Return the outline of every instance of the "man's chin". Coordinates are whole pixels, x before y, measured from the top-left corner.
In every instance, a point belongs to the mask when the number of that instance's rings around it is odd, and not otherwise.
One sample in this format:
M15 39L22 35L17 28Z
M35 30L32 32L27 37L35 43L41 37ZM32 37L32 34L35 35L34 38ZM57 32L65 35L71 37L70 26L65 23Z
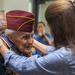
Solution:
M23 51L25 52L23 53L27 54L31 52L31 51L32 50L28 49Z

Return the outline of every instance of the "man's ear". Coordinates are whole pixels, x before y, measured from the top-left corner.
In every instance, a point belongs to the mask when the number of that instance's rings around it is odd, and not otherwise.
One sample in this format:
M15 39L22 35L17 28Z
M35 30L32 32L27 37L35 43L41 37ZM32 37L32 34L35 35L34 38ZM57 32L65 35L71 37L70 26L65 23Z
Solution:
M13 43L14 43L14 38L12 34L8 34L8 36L7 36L9 40Z

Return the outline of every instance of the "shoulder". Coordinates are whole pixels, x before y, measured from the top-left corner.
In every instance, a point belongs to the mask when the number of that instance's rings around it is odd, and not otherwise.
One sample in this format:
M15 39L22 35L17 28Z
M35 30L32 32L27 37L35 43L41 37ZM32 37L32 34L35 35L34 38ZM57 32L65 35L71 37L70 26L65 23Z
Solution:
M68 55L72 55L72 50L70 48L62 47L58 49L54 52L61 56L63 56L63 57Z
M52 36L48 33L45 33L46 36Z
M34 35L37 35L37 32L34 32Z

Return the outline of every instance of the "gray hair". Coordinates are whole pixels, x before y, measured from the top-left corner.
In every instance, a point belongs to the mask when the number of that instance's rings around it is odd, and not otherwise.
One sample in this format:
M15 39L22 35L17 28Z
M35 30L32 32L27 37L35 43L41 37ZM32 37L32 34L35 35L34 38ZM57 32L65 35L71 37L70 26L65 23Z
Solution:
M9 34L15 33L17 31L15 30L9 29L5 29L5 35L7 36Z

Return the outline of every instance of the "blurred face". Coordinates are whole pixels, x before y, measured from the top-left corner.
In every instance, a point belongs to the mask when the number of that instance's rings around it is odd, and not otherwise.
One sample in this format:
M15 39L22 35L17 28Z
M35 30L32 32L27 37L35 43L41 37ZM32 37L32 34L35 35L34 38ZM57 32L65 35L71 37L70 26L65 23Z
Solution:
M29 53L31 48L32 48L33 40L33 32L16 32L16 35L15 33L12 41L13 41L13 42L17 47L20 51L21 52L24 54L25 54Z
M39 32L43 33L44 30L45 32L45 28L43 24L41 23L40 22L37 26L37 32Z
M4 33L5 30L7 26L6 21L2 21L2 25L0 22L0 34Z

